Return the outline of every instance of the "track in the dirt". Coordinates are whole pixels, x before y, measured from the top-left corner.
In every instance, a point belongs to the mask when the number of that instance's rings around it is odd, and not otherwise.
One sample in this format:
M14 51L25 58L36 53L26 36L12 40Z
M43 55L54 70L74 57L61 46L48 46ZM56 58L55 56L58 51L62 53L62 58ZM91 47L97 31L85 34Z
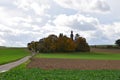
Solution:
M34 68L49 69L73 69L88 70L96 70L107 69L105 70L114 69L112 70L120 69L120 60L113 60L115 61L109 60L87 60L73 59L47 59L43 58L39 59L37 58L36 58L32 59L32 61L26 66L29 68Z

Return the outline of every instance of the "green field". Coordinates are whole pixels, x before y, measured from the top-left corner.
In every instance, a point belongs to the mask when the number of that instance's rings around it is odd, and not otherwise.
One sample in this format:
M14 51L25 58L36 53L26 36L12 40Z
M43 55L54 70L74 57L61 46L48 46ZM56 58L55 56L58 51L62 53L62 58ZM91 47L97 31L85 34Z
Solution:
M120 54L116 54L104 53L96 53L92 52L82 53L77 52L79 53L45 53L43 54L41 53L35 56L35 57L40 58L59 58L72 59L86 59L99 60L120 60Z
M64 69L60 70L62 69L54 70L46 70L34 68L32 69L27 69L26 66L28 62L29 64L29 61L7 72L3 73L0 74L0 80L120 80L120 70L62 70Z
M9 71L4 73L0 73L0 80L120 80L120 70L65 70L61 69L53 70L46 70L34 68L30 69L27 69L26 66L29 62L30 60L29 61ZM120 60L120 54L116 54L102 53L97 53L89 52L87 53L52 53L52 54L50 53L38 54L35 56L33 57L42 58L58 58L79 59L85 59L102 60ZM7 49L6 52L10 54L11 53L14 59L17 56L16 53L19 54L18 56L20 56L21 51L23 53L25 52L26 56L27 55L29 54L25 51L27 50L21 49L15 49L11 51L11 50ZM12 54L13 52L15 54ZM7 54L5 55L9 56ZM3 51L5 51L4 49ZM1 54L1 50L0 52Z
M30 54L29 53L26 49L22 48L0 48L0 65L3 64L17 60L26 56Z
M120 80L120 70L50 70L34 69L15 69L17 70L12 70L6 73L1 74L0 76L0 80Z

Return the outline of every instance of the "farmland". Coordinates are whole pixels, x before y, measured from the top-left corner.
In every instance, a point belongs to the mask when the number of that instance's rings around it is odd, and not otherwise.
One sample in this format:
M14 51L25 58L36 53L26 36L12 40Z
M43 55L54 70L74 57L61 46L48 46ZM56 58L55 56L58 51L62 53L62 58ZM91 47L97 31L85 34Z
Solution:
M112 54L108 53L102 53L98 52L100 53L96 52L89 52L83 53L85 52L81 53L83 52L78 52L76 53L55 53L51 54L53 53L49 53L43 54L41 53L35 56L35 57L40 58L56 58L69 59L86 59L99 60L120 60L120 54L117 54L113 53L115 54L111 53Z
M30 54L29 53L29 52L23 48L0 48L0 65L3 64L8 63L14 61L15 61L24 57Z
M10 71L6 73L1 74L0 76L0 80L120 80L120 70L60 70L62 69L56 70L44 70L35 68L33 69L18 69Z
M29 68L39 68L48 70L51 69L68 69L68 70L72 69L87 70L103 70L101 69L108 70L119 70L120 68L120 60L88 60L84 59L86 60L82 59L59 59L55 58L57 59L39 58L41 59L37 58L34 58L30 60L32 61L26 66Z
M99 53L97 52L104 53L111 53L116 54L120 54L120 49L116 48L91 48L91 52L95 52Z
M100 61L106 62L103 60L111 61L115 61L109 65L113 65L118 62L119 63L120 54L118 53L99 52L89 52L83 53L79 52L75 53L77 52L73 53L56 53L50 54L52 53L41 54L43 53L38 54L31 59L31 61L30 61L7 72L3 73L0 74L0 80L120 80L120 70L118 69L108 69L90 70L74 69L61 69L63 68L55 69L48 69L36 68L34 65L32 68L28 67L29 63L30 65L32 61L36 61L34 60L35 58L38 66L39 63L37 62L39 58L40 59L48 59L48 61L50 61L49 59L61 59L60 61L67 59L67 61L73 61L77 59L78 60L88 60L87 62L91 60L96 61L98 60L97 64ZM50 66L53 61L52 62L48 62L49 64L46 64L48 68L50 64ZM62 63L61 65L67 65L68 62L64 62L66 63ZM45 64L40 61L42 65L46 65ZM19 49L18 51L15 53L19 53ZM88 68L91 66L85 66ZM60 62L55 60L54 61L56 61L58 63ZM91 62L93 63L95 62ZM90 64L92 65L94 64Z

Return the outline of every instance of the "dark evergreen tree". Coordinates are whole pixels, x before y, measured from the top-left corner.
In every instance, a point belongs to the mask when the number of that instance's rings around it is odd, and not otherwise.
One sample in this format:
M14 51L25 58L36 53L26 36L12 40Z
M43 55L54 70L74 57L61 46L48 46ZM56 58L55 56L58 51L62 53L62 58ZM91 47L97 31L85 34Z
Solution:
M73 31L71 31L70 37L73 41L74 34L73 36Z
M115 44L119 46L120 48L120 39L116 40Z

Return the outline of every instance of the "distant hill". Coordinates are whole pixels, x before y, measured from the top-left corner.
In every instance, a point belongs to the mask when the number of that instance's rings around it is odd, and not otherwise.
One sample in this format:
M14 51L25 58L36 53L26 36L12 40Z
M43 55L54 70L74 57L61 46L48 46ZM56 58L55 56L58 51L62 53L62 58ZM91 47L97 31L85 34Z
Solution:
M28 47L12 47L0 46L0 48L21 48L26 49Z
M112 49L112 48L116 49L120 49L120 47L119 47L116 45L90 45L90 47L97 48L107 48Z
M0 48L7 48L4 46L0 46Z

